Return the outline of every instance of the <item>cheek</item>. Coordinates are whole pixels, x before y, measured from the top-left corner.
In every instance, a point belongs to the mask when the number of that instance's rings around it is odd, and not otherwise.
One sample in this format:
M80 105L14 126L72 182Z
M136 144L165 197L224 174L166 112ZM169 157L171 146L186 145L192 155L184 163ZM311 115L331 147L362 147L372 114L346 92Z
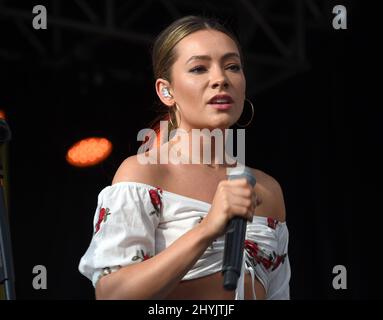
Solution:
M240 104L243 105L244 101L246 98L246 82L244 78L240 78L242 79L238 79L234 85L237 93L238 101L240 101ZM242 106L241 107L242 109Z
M244 76L240 78L239 77L237 84L237 88L239 96L239 103L238 110L241 114L243 112L246 96L246 81L244 77Z
M197 81L194 79L187 77L178 83L178 90L181 94L181 99L186 99L188 100L193 99L197 99L201 97L201 91L203 88L201 81Z
M238 87L242 95L245 96L246 92L246 80L243 74L242 75L238 80Z

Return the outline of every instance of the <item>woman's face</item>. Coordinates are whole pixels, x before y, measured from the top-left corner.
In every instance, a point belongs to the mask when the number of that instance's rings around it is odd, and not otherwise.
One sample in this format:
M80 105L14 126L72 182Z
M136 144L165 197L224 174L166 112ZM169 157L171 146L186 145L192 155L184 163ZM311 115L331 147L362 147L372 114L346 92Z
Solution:
M189 130L193 128L203 129L228 128L238 120L242 112L245 95L246 83L241 64L239 52L235 42L228 36L221 32L213 30L201 30L189 35L180 41L175 48L177 57L171 71L172 82L170 84L171 93L181 112L181 120L180 127Z

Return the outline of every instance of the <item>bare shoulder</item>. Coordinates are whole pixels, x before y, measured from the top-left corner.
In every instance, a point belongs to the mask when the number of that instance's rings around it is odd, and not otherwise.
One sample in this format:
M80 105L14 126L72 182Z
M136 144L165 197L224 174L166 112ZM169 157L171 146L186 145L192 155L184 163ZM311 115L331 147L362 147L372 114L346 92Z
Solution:
M255 177L257 182L255 187L256 193L260 195L261 201L259 211L262 216L264 212L266 216L271 216L280 221L285 221L286 217L286 212L283 193L282 189L279 183L275 178L268 174L258 169L251 168Z
M257 183L261 184L267 191L274 193L281 193L282 191L281 187L279 183L275 178L261 170L257 169L251 168L256 179Z
M162 178L165 173L166 167L158 164L142 163L136 154L125 159L121 164L117 170L114 176L112 183L113 184L120 182L136 182L143 183L151 185L159 185Z

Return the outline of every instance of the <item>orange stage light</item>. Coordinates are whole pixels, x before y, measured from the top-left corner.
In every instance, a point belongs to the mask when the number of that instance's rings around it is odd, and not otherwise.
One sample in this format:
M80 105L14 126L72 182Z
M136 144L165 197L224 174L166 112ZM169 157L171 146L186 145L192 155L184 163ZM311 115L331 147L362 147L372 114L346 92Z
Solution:
M68 163L74 166L79 167L86 167L95 165L100 163L106 159L110 154L112 150L112 143L106 138L91 137L82 140L74 144L68 151L66 155L66 159Z

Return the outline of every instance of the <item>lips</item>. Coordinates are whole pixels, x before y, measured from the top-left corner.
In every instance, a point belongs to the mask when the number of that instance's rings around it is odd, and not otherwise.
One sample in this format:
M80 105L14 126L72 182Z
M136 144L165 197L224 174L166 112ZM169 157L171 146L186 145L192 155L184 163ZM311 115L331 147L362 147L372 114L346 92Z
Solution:
M222 94L218 95L216 95L210 99L208 103L211 104L228 104L233 103L233 100L230 95Z
M227 110L231 108L232 106L233 100L230 95L225 94L221 94L213 97L209 100L208 104L214 108L220 110Z

